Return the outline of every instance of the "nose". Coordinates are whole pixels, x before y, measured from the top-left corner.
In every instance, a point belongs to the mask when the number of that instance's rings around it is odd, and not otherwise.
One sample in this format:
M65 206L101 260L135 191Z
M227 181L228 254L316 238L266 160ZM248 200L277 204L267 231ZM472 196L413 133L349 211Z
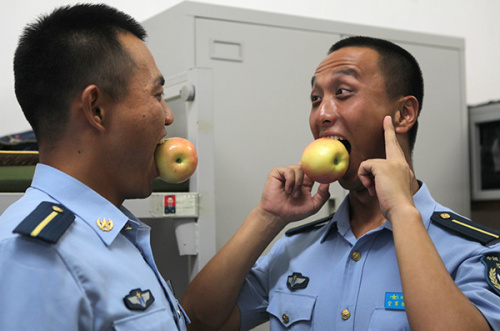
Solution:
M331 125L335 120L337 116L337 109L335 104L333 100L324 99L320 105L316 114L316 124L319 125Z
M168 126L172 124L174 120L174 116L171 110L168 105L167 105L165 101L163 101L164 103L165 121L165 126Z

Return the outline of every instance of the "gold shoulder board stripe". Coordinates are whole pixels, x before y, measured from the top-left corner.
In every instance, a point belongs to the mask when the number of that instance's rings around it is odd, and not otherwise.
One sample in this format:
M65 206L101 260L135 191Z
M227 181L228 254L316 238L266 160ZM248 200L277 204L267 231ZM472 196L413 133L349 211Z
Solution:
M43 202L35 208L12 232L42 240L49 243L56 243L65 232L74 220L75 215L62 206L51 202Z
M442 227L468 239L479 242L484 245L490 245L500 240L500 231L493 229L481 224L476 223L468 219L454 213L447 211L440 212L434 212L431 218L432 221Z

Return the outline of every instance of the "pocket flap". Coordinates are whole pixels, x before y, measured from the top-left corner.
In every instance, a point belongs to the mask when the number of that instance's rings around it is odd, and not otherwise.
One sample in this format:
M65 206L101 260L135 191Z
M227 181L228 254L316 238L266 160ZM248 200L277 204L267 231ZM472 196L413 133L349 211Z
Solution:
M153 330L176 330L177 326L171 315L170 315L165 307L162 307L146 313L138 314L124 318L113 323L114 330L119 331L144 330L144 329Z
M312 313L316 302L316 296L301 294L289 293L280 291L276 291L271 298L267 311L269 313L276 317L285 326L289 326L299 321L310 321L312 317Z

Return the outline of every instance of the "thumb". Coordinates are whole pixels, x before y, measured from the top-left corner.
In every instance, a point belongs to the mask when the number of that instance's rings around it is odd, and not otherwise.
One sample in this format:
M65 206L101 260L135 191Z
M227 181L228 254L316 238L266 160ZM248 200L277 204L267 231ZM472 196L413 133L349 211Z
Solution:
M318 209L330 198L330 194L329 189L330 184L320 184L316 193L313 197L313 201L315 202L315 205L319 205Z

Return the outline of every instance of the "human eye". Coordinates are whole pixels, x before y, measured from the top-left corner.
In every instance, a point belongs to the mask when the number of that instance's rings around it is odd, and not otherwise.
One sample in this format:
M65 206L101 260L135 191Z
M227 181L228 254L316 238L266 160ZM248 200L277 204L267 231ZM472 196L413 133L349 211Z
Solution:
M349 97L352 93L352 90L347 88L338 88L337 90L336 88L335 95L339 98L345 98Z
M156 94L155 96L161 103L162 99L163 101L164 95L165 94L163 90L162 91Z
M313 95L315 94L311 95L311 102L314 102L320 100L320 97L317 95Z
M319 102L321 102L322 96L322 90L318 88L313 86L313 88L311 91L310 95L310 99L313 104Z
M320 103L321 101L321 97L320 95L316 93L312 93L310 97L311 102L313 106L314 106Z

